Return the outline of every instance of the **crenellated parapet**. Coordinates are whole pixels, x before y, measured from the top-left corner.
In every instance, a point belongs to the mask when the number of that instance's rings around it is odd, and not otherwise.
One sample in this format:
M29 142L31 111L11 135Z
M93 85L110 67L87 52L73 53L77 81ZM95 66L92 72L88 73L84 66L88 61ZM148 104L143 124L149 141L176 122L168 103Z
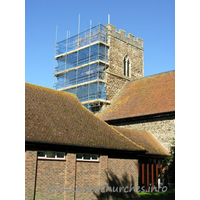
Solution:
M143 50L143 40L137 37L135 41L135 36L129 33L128 32L128 36L126 36L126 31L125 31L121 29L120 28L118 33L116 30L116 27L110 24L107 24L106 26L108 30L107 32L108 36L109 36L109 35L114 37L125 42L138 48Z

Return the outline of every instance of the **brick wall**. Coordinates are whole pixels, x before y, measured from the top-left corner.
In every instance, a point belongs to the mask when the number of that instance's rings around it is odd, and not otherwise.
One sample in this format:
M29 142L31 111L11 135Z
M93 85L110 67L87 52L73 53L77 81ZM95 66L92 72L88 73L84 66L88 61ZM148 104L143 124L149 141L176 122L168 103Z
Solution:
M69 189L73 187L73 190L75 189L75 179L76 181L75 177L76 161L76 154L72 153L67 153L66 158L66 167L65 182L66 188L70 188ZM66 193L65 191L65 200L72 200L74 199L74 195L75 195L73 191L67 191Z
M104 189L102 186L100 192L95 196L99 199L119 199L117 198L124 199L131 199L138 195L134 193L134 189L136 189L138 185L138 170L137 165L138 167L138 162L136 159L114 158L108 157L107 162L107 169L104 170L104 174L102 180L102 185L104 185Z
M108 161L108 167L121 181L124 180L123 177L126 173L127 174L130 182L133 180L134 184L134 187L137 187L138 185L138 160L136 159L129 159L109 158ZM126 186L130 186L128 185L123 185Z
M99 159L100 161L100 185L101 187L107 184L106 179L106 173L105 173L108 169L108 155L101 155Z
M99 162L93 162L77 161L76 166L76 189L81 188L82 188L86 191L78 192L76 192L76 199L82 200L83 199L94 199L95 197L93 193L93 191L89 191L89 189L96 188L99 186L100 186L100 178L99 169L100 165ZM88 186L88 190L86 189Z
M76 153L67 153L66 159L61 161L56 160L38 159L37 161L37 151L26 151L26 200L35 199L39 200L48 199L70 200L75 199L81 200L86 199L97 199L98 195L95 195L93 191L86 190L86 187L92 189L92 185L95 189L99 186L99 192L102 187L107 185L107 179L106 172L109 170L116 174L121 181L123 176L126 172L130 177L133 176L134 178L134 182L137 186L137 171L138 173L137 164L137 160L129 159L113 158L109 158L108 155L101 155L98 162L94 162L76 161ZM81 192L80 188L84 187L86 192ZM75 189L79 189L79 192L74 192Z
M36 192L35 199L41 200L46 199L61 199L59 200L63 199L64 200L64 190L62 193L62 189L65 184L65 173L66 163L65 161L47 160L38 160L37 167L37 171L36 188ZM59 189L60 187L60 191Z
M25 153L25 198L26 200L30 200L34 199L35 185L36 173L37 155L37 151L35 151L27 150Z

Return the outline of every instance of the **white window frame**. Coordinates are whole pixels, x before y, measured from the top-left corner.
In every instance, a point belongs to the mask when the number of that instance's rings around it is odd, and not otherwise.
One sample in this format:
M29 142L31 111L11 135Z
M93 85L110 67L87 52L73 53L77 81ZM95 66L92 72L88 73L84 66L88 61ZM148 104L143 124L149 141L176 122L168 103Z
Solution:
M46 151L42 150L40 151L39 149L38 153L41 152L45 152L45 156L44 157L40 156L37 157L40 159L52 159L61 160L65 160L65 157L66 153L65 152L51 151ZM54 152L55 154L55 158L51 158L47 157L47 152ZM57 157L57 153L63 153L64 154L64 158L59 158Z
M99 155L98 154L94 154L82 153L76 153L76 155L79 154L83 155L82 156L82 158L76 158L76 160L81 161L99 161ZM90 159L84 159L84 155L90 155ZM97 159L92 159L93 154L94 155L97 156Z

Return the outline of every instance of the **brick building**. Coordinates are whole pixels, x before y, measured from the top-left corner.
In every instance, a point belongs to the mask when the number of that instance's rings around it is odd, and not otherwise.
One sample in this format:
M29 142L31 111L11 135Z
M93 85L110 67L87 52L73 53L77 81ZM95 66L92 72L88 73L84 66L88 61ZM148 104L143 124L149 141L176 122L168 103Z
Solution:
M126 192L126 187L142 185L148 186L149 184L156 185L158 181L158 176L162 168L161 161L164 157L168 156L169 152L164 148L152 134L146 131L133 130L109 125L89 111L82 105L75 95L69 93L46 88L26 83L25 88L25 118L26 122L25 127L25 184L26 199L64 199L68 200L73 199L100 199L112 197L135 197L134 191ZM106 191L108 186L112 187L115 186L115 192ZM117 185L122 191L116 191Z
M147 77L144 77L143 55L143 40L129 33L127 37L125 31L120 29L118 33L115 26L108 24L104 26L100 24L57 43L57 54L55 58L58 64L54 70L54 75L57 79L55 86L57 90L69 92L75 94L84 106L111 125L127 127L126 128L150 131L169 151L172 141L175 136L175 71L168 72Z
M125 187L138 186L148 188L150 184L155 187L158 183L158 177L162 175L162 159L169 155L170 144L175 135L175 90L175 72L172 71L143 78L143 40L135 37L129 33L126 37L126 32L122 30L116 31L116 27L110 24L104 26L100 24L57 43L55 60L57 64L54 69L54 75L58 81L54 84L56 90L46 88L26 83L26 126L25 143L26 199L92 199L131 198L137 195L134 191L125 192ZM108 191L108 186L115 187L115 192ZM123 190L116 192L116 188Z

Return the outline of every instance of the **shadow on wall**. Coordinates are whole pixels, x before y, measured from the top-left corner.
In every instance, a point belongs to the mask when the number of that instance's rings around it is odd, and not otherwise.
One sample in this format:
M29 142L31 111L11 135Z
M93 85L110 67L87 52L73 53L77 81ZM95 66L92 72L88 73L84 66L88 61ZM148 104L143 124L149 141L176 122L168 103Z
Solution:
M100 200L105 200L114 198L115 199L119 199L117 198L124 199L129 199L133 198L138 197L137 193L134 190L134 179L132 175L131 176L126 173L123 174L121 179L116 176L111 170L105 172L106 174L106 179L107 185L99 192L93 194Z

